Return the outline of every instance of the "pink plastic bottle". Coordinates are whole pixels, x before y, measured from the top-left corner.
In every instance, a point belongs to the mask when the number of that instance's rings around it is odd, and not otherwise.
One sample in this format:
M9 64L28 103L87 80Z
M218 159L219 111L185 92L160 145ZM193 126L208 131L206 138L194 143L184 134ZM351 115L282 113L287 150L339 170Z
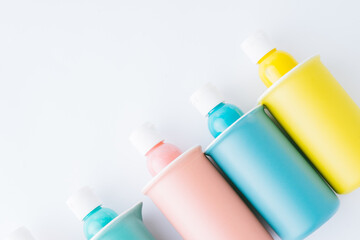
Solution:
M182 154L181 150L175 146L171 144L164 142L164 138L160 135L158 133L152 124L148 122L143 125L131 134L130 140L140 153L147 157L147 165L148 169L152 176L156 175L171 162Z
M272 238L241 199L220 174L202 152L201 147L197 146L183 153L178 148L171 144L165 143L163 138L158 134L152 124L146 123L131 134L130 140L134 145L143 155L147 157L149 170L154 177L143 190L144 194L150 197L185 240L237 240L241 239L252 240L270 240Z

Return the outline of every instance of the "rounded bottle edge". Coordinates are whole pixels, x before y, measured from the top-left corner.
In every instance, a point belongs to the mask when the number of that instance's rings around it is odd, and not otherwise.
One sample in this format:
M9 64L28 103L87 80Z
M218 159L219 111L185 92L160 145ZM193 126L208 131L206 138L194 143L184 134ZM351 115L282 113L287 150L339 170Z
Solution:
M263 104L264 100L270 93L271 92L273 92L275 88L276 88L286 80L289 76L290 75L297 71L301 70L301 68L305 66L307 63L315 60L319 60L320 62L320 55L318 54L316 54L308 58L301 62L296 66L288 72L278 80L274 83L268 88L259 96L257 100L258 104Z
M212 148L226 135L241 121L246 118L252 113L254 113L257 109L261 109L264 110L265 106L261 104L258 104L247 112L245 113L238 119L232 124L224 131L219 135L206 147L204 151L205 155L207 155L207 152L211 151ZM265 111L264 112L266 115Z
M171 172L176 169L177 166L183 164L186 159L186 156L192 154L192 153L197 151L201 153L201 154L205 154L202 151L202 147L199 145L193 146L195 147L190 148L184 152L170 163L148 182L142 190L142 193L146 195L152 188L157 183L167 175Z
M139 206L142 210L143 203L144 202L140 201L128 209L124 211L111 221L90 239L93 240L100 240L100 236L103 232L107 231L110 226L111 225L116 222L121 221L126 217L128 213L129 213L135 208Z

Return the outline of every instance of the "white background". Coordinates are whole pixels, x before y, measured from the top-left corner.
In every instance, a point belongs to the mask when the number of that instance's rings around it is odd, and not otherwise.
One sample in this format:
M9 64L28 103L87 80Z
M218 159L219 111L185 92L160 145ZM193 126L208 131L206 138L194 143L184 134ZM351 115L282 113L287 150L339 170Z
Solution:
M169 141L175 143L184 150L198 144L205 146L212 140L205 121L190 104L188 99L192 92L210 80L226 95L228 101L238 105L245 111L255 106L257 97L266 89L257 76L257 69L240 51L240 41L256 29L264 29L279 48L289 52L300 61L316 53L320 53L323 61L356 102L360 105L360 53L359 6L356 1L344 1L234 0L212 1L187 0L177 1L118 0L80 1L76 0L42 1L0 0L0 239L19 225L27 225L40 240L83 239L82 226L65 204L67 197L83 185L91 185L107 206L121 212L141 200L145 200L144 217L147 225L158 240L177 240L181 238L149 199L141 195L141 189L151 178L147 171L144 158L137 153L127 140L131 130L147 120L154 122ZM326 240L343 240L360 239L360 189L341 198L341 207L335 217L307 239Z

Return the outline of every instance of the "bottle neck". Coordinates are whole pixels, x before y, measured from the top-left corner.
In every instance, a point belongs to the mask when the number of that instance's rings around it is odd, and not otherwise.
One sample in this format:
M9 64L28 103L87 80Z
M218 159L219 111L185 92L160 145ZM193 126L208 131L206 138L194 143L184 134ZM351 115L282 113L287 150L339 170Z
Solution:
M89 218L94 214L103 208L100 206L97 207L88 214L83 220L84 221L85 221Z
M214 113L225 105L225 104L226 103L222 102L220 103L211 110L208 114L208 116L212 115Z
M179 148L172 144L164 142L160 142L155 146L146 154L147 162L147 166L150 173L153 177L159 173L165 168L173 161L182 154L182 152Z
M289 53L275 49L273 49L258 61L259 69L259 74L261 79L268 88L277 81L298 64L297 62Z
M96 208L87 215L83 220L84 226L83 225L84 232L86 239L90 240L91 239L97 234L106 226L112 222L118 215L116 212L108 208L104 208L100 206Z
M276 51L278 50L275 48L273 49L263 56L257 63L258 64L260 64L271 55Z
M221 103L215 107L210 113L209 111L208 120L208 128L210 132L215 138L218 136L235 122L243 115L243 112L236 106L231 104L225 103Z
M150 149L145 155L147 157L151 155L152 153L156 151L156 149L157 149L163 145L164 145L164 141L162 141L160 142Z

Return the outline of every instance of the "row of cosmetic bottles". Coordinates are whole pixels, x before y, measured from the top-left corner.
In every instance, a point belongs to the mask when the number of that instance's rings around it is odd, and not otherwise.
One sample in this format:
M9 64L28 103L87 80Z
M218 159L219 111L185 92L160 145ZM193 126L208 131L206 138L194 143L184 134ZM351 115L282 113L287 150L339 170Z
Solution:
M241 46L251 60L259 65L259 76L269 89L259 98L258 105L245 114L236 106L226 102L221 93L211 84L207 84L195 92L191 97L191 102L208 121L208 129L215 139L204 151L198 145L184 152L174 145L167 142L151 123L146 123L132 133L129 140L147 159L147 166L153 178L143 190L144 195L149 196L185 240L235 240L239 239L256 240L273 239L259 221L257 215L264 219L280 238L290 240L304 239L331 218L339 207L339 200L334 191L339 194L348 193L360 187L360 109L321 62L319 56L312 57L299 64L292 56L285 52L277 50L263 34L258 32L244 41ZM86 238L95 240L136 239L153 240L154 238L142 222L141 202L120 215L110 209L102 207L102 203L89 188L85 187L68 200L68 205L84 224L84 233ZM30 233L22 227L7 240L34 240Z

